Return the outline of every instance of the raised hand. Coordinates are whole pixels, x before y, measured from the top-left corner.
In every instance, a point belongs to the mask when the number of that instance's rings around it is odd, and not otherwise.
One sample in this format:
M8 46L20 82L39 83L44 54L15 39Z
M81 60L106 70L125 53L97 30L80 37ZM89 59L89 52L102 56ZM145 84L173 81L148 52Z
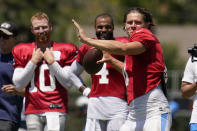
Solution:
M43 52L39 49L41 48L35 49L34 47L33 51L31 61L32 62L35 64L39 63L43 58Z
M80 41L85 43L86 41L87 43L87 39L89 39L84 31L77 22L73 19L72 20L72 21L75 27L77 28L78 32L78 37Z
M46 49L44 53L44 58L46 62L50 65L54 63L55 61L53 53L53 48L48 49L50 48L46 48Z

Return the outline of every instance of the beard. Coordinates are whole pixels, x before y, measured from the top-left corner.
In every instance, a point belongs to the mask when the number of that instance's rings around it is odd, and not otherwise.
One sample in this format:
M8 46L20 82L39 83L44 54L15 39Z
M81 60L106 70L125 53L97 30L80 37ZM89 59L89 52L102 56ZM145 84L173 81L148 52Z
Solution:
M113 34L113 32L104 33L96 32L96 35L98 39L105 40L110 40L114 39Z
M35 38L35 39L37 43L49 43L50 41L50 33L48 32L44 32L44 33L36 35Z

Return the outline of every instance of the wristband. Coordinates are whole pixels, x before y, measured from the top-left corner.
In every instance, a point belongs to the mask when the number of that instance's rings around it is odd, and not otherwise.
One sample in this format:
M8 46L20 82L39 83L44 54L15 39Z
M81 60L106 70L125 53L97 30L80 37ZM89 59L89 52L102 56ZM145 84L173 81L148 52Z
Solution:
M88 97L91 90L90 88L85 88L83 92L83 95L87 97Z

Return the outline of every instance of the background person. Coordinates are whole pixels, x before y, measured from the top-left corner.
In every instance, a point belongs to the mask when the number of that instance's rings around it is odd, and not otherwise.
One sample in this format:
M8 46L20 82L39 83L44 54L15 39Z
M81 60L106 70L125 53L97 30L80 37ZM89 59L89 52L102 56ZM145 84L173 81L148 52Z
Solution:
M181 85L181 89L182 97L184 98L188 98L193 97L193 107L189 125L190 127L190 131L197 131L197 107L196 109L197 101L196 102L197 98L196 92L197 90L197 67L196 69L197 65L197 62L192 60L196 60L196 57L192 56L188 59L188 60L185 68L183 76Z
M14 23L10 21L6 21L2 23L1 22L0 29L0 89L1 87L0 94L0 130L3 131L18 131L21 119L21 114L23 103L23 98L24 92L20 92L16 91L14 86L12 82L12 78L14 70L13 63L14 61L12 53L12 50L15 45L17 41L18 29L15 23ZM22 96L17 96L20 95Z

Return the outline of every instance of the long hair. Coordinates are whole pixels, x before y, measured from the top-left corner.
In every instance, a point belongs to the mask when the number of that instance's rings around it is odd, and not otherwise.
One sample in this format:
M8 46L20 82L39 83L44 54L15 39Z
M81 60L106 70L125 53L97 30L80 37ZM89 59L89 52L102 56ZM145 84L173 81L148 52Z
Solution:
M135 7L130 9L124 14L123 23L126 23L127 15L131 13L132 12L137 12L143 15L143 19L145 23L148 23L148 29L150 29L151 30L153 26L155 26L154 22L153 21L152 15L147 9L138 7Z

